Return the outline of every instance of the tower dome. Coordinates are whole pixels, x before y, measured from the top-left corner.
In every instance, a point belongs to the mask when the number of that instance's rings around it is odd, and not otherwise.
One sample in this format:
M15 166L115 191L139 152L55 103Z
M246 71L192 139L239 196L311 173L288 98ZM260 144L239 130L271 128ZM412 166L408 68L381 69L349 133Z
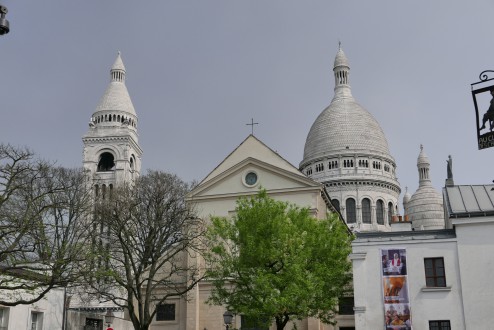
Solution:
M348 80L350 68L346 57L341 48L340 48L336 56L334 69L335 79L335 95L329 106L317 117L310 130L306 140L304 151L304 158L301 164L301 168L305 165L329 154L336 153L346 150L350 152L355 152L361 150L369 151L375 154L385 156L394 162L390 154L387 140L382 129L376 119L353 98Z
M126 182L131 182L139 176L141 165L142 150L138 144L137 123L137 116L125 83L125 77L126 71L119 51L117 57L110 71L111 79L109 84L90 120L88 132L83 137L84 148L83 153L83 161L84 167L91 176L95 184L95 191L101 188L101 192L109 187Z
M384 133L376 119L353 98L349 81L350 64L340 45L334 61L333 73L335 81L334 96L329 106L321 112L313 124L309 132L305 143L303 160L300 164L300 170L316 181L324 183L333 202L337 204L343 216L349 224L355 223L359 230L387 230L392 217L397 211L397 199L401 191L396 176L396 164L390 153L388 143Z
M421 149L417 160L417 165L419 176L419 187L415 193L412 196L407 204L407 208L409 217L412 222L412 228L416 230L429 229L443 229L445 225L444 220L444 211L442 195L433 187L430 178L430 161L424 150L422 144L419 149Z
M125 84L126 70L122 60L120 52L119 51L117 57L110 71L111 80L105 92L101 98L91 118L90 125L95 125L99 127L112 127L124 125L133 130L137 130L137 124L138 118L129 94Z

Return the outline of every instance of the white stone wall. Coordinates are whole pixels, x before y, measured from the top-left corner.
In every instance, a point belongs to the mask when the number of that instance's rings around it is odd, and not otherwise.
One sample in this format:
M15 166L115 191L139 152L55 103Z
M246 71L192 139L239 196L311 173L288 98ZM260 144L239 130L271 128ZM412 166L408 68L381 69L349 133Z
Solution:
M494 321L492 321L494 289L492 282L494 271L494 245L493 241L494 233L494 216L484 217L457 219L452 220L456 230L458 243L459 266L461 277L461 287L464 297L463 304L465 317L466 329L473 329L486 330L494 328Z
M38 321L42 324L39 330L61 330L63 322L63 313L64 289L52 289L42 300L30 305L20 305L12 307L4 307L0 306L0 308L4 309L4 314L6 318L5 322L2 326L7 326L7 330L14 330L31 329L31 317L32 313L39 313Z
M462 302L462 282L460 276L456 238L436 238L432 235L423 232L423 235L408 235L404 231L402 236L386 236L363 239L358 238L353 244L353 252L351 256L353 264L353 274L355 305L356 314L355 315L356 329L361 330L376 329L385 329L385 325L383 301L383 289L381 271L381 258L380 249L402 248L406 249L407 259L408 284L412 324L415 329L429 329L429 320L450 320L452 329L465 329ZM424 259L430 257L444 257L447 287L435 289L426 288L425 279ZM472 327L466 329L482 329Z

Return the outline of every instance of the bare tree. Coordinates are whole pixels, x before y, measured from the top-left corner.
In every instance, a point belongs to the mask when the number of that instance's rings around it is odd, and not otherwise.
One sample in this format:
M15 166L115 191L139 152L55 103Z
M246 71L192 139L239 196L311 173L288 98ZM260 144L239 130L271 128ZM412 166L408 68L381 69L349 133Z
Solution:
M84 223L91 211L91 195L87 187L82 169L73 170L58 168L45 161L37 159L33 153L27 149L0 144L0 304L10 306L21 304L30 304L43 298L52 288L66 286L76 281L79 275L78 263L84 260L85 239L86 235Z
M127 310L135 329L147 330L157 312L157 307L167 302L171 298L185 298L187 293L195 286L202 276L196 255L204 231L201 222L197 220L190 205L186 204L185 197L190 187L176 176L158 171L152 171L141 177L132 185L117 187L111 191L107 191L106 196L100 195L96 203L95 220L93 229L97 231L93 236L103 236L102 242L94 241L95 253L92 265L97 266L91 274L90 286L101 300L105 299Z

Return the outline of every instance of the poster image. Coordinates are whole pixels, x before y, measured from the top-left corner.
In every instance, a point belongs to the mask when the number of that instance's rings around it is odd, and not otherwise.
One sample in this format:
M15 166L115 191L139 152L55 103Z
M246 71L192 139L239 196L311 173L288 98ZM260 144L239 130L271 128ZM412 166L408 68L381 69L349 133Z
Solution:
M410 308L409 304L386 304L385 307L385 318L386 330L411 330Z
M383 284L384 302L392 304L397 303L408 303L409 301L407 286L407 276L389 276L383 278Z
M383 298L384 314L385 330L412 330L412 324L408 286L407 259L406 249L402 248L390 248L386 249L381 249L380 257L381 269L382 296Z
M388 250L382 250L382 267L383 275L407 275L406 258L406 251L403 249L392 249Z

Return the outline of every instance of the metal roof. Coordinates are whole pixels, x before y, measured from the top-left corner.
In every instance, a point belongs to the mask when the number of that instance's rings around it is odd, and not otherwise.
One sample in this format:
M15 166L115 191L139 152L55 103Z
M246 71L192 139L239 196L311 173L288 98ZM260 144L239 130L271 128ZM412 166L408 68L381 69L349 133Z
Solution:
M450 218L465 217L474 217L479 216L494 215L494 185L456 185L443 188L444 201Z

